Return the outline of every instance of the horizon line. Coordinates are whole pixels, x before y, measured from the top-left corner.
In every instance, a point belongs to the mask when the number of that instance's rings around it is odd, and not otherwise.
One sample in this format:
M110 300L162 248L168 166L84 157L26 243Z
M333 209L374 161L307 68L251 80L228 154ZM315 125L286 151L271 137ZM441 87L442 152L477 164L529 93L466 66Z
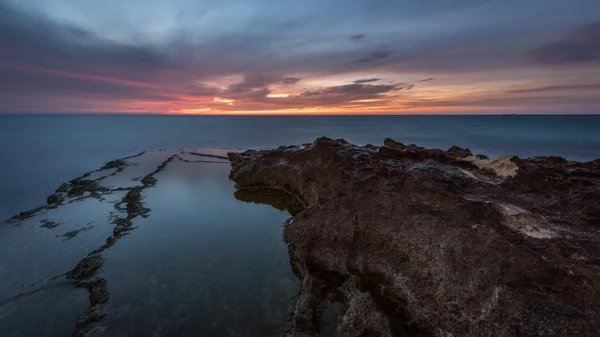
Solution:
M361 117L370 116L600 116L600 112L582 113L560 113L546 112L534 113L530 112L522 113L498 113L490 112L484 113L480 112L466 113L230 113L208 114L172 113L159 113L145 112L141 113L129 112L38 112L0 112L0 116L185 116L208 117L238 117L269 116L278 117L287 116L291 117L296 116L363 116Z

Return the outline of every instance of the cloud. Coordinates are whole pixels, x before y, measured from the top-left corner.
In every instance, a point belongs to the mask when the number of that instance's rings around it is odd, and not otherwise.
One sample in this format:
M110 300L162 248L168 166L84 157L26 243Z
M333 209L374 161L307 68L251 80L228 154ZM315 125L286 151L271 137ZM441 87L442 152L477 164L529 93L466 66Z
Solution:
M263 109L302 108L309 107L327 107L344 105L348 104L361 105L368 105L368 103L361 101L373 101L386 102L394 98L388 94L401 90L405 88L403 85L381 85L359 84L354 83L345 85L325 87L315 90L307 90L295 95L291 95L286 97L270 97L266 96L271 92L266 88L260 89L244 96L243 99L235 101L233 105L219 105L219 108L227 110L252 110L260 108Z
M261 100L270 93L269 85L275 84L292 85L300 81L300 78L278 76L259 74L253 74L245 75L242 81L237 83L232 84L225 90L219 91L213 94L223 97L238 100L249 99L254 101Z
M600 4L597 0L580 0L575 7L570 0L553 0L552 7L543 2L458 0L447 6L438 6L427 1L406 4L391 0L380 2L365 0L351 1L331 0L345 5L324 6L322 1L312 0L296 4L283 4L272 0L213 2L198 2L186 0L159 1L149 0L142 5L139 1L106 0L102 2L76 2L61 0L0 0L0 112L6 109L7 96L13 97L10 105L46 107L55 111L80 105L84 107L109 104L126 108L141 101L153 101L174 107L203 108L216 97L236 100L228 109L246 108L252 110L319 105L347 104L357 100L375 100L392 104L392 96L411 96L421 82L431 81L433 74L441 80L428 85L427 95L447 95L454 89L446 90L453 83L486 86L488 82L506 81L507 74L517 74L513 79L517 85L529 76L525 70L538 69L522 61L543 37L596 19ZM594 24L580 28L563 38L576 46L577 54L591 58L589 43L594 35ZM393 88L339 86L319 88L317 83L342 83L358 75L365 77L350 84L376 84L379 77L394 81ZM580 78L579 82L593 83L594 70L585 73L585 79L577 73L557 73L549 67L538 83L549 83L554 76L568 76ZM293 94L287 97L269 97L272 91L278 94ZM514 11L515 4L519 4L519 11ZM358 26L363 32L355 35Z
M352 62L350 62L354 64L359 63L373 62L376 61L383 59L387 57L391 54L391 51L378 51L370 54L366 57L358 59Z
M536 62L544 64L575 64L600 60L600 21L581 26L571 32L561 39L541 46L535 49L530 52L530 57Z
M173 63L163 54L149 47L126 45L103 39L83 29L67 24L54 22L42 16L21 11L7 5L4 1L0 1L0 82L0 89L4 95L30 95L31 99L22 101L24 106L35 100L47 100L53 95L58 95L75 100L75 97L109 97L115 100L121 99L166 100L172 99L167 80L159 81L157 74L169 69L176 69L177 65ZM0 103L0 111L4 108Z
M282 84L287 85L291 85L295 84L301 80L301 78L291 77L286 77L282 79Z
M364 83L375 82L381 80L377 78L371 78L369 79L362 79L354 81L354 83L359 84Z
M512 93L510 94L519 93L530 93L547 92L551 92L571 90L600 90L600 84L593 84L591 85L563 85L549 86L533 88L506 91L506 93Z
M431 78L427 78L422 80L416 81L419 82L426 82L431 81L435 79L434 77L429 77Z
M266 86L272 83L280 81L280 77L271 77L266 75L258 74L251 74L249 75L245 75L242 81L237 83L232 84L228 87L228 91L232 93L243 93L252 91L257 88L261 88Z
M399 88L397 85L374 85L362 84L354 83L345 85L328 87L324 89L316 91L307 91L300 95L303 96L311 96L334 95L375 95L396 90Z
M326 106L349 103L354 101L367 100L385 100L389 98L384 94L386 94L403 89L405 87L393 84L389 85L380 85L362 84L355 83L345 85L328 87L317 90L305 91L298 95L292 96L275 100L279 103L297 105L301 106L308 104L319 106Z
M404 104L408 107L419 108L426 107L509 107L546 106L556 108L563 106L596 106L600 103L600 99L597 95L593 95L582 97L574 97L567 95L562 96L535 96L519 98L511 97L495 97L476 99L461 98L453 100L437 99L414 99L405 101Z
M202 84L193 84L188 86L188 90L184 92L188 95L193 96L198 96L202 97L207 96L218 96L222 91L221 89Z
M5 5L0 0L0 43L3 49L0 61L11 61L41 63L48 65L74 66L91 65L113 65L128 66L167 67L170 62L164 55L150 48L121 44L105 40L83 29L66 24L53 22L43 17L21 12Z
M263 101L271 92L269 88L265 87L265 88L258 89L251 92L246 95L246 99L247 98L253 101Z

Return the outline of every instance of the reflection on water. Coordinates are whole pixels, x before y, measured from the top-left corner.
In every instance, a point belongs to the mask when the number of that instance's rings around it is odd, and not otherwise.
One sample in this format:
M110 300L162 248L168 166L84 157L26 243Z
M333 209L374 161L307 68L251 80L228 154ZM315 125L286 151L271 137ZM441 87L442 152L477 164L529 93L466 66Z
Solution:
M286 244L282 241L282 228L290 213L267 206L243 202L234 197L233 183L228 180L229 163L216 158L188 155L169 162L165 169L155 174L157 185L141 189L143 206L151 209L146 219L140 216L133 218L133 230L102 252L104 264L91 278L107 280L108 302L93 310L97 314L106 314L100 324L89 324L84 331L90 336L282 336L288 327L289 313L299 289L299 282L291 271ZM0 330L3 336L67 336L74 332L78 320L86 316L86 307L95 305L87 299L88 292L76 282L60 276L101 245L112 233L111 213L117 213L116 203L127 191L115 191L103 195L104 199L90 198L62 205L55 209L41 212L34 217L0 227L3 245L0 249L0 258L11 261L0 268ZM138 178L132 185L130 172L151 172L144 163L159 163L174 153L166 150L163 154L152 153L130 160L131 165L116 175L104 178L102 182L112 181L109 188L130 187L140 183ZM91 222L89 230L80 232L71 239L65 239L64 234L86 227ZM40 326L32 326L32 320L40 322Z
M151 216L136 223L138 228L105 254L108 263L100 275L108 279L111 293L110 314L107 318L106 336L123 334L144 336L153 334L169 336L197 335L202 336L282 336L285 328L288 310L297 292L298 282L290 270L286 246L281 239L282 224L289 215L269 207L242 203L233 197L233 185L227 178L230 165L176 162L157 175L158 185L144 193L145 202L152 208Z

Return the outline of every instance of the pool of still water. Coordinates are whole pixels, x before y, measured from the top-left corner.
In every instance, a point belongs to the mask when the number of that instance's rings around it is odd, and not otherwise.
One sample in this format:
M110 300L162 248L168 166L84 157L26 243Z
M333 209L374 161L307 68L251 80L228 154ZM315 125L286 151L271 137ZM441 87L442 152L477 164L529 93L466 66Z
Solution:
M230 168L228 162L189 162L174 160L157 176L157 186L143 190L144 205L152 209L148 217L134 219L135 229L104 252L105 263L98 276L107 279L110 298L104 309L107 314L99 329L93 331L93 336L283 336L288 327L289 313L299 290L299 282L290 269L287 245L282 241L282 228L289 214L265 205L249 204L235 199L233 183L228 178ZM22 281L8 270L0 271L5 280L0 306L0 330L3 336L68 336L74 329L77 320L86 310L86 291L60 283L40 292L15 298L8 297L23 292L24 284L35 279L30 275ZM78 222L94 221L94 229L66 241L60 236L61 225L53 229L22 225L2 228L2 234L45 235L49 238L43 245L54 248L54 255L41 254L38 261L28 256L27 263L34 265L50 259L69 258L68 265L74 266L73 255L64 251L89 250L102 243L97 234L112 230L107 211L101 215L90 211L86 200L68 205L70 217L76 212L77 204L91 219L78 219ZM17 271L18 256L6 248L0 249L0 255L10 256ZM56 268L34 276L39 278L55 276L60 268ZM45 214L27 221L33 223L49 215ZM42 325L30 324L37 319ZM26 251L38 249L34 245Z
M165 171L158 174L158 185L144 192L145 203L152 208L151 217L137 221L137 229L104 254L107 262L101 275L109 281L111 314L107 318L107 336L123 335L194 336L283 336L289 309L298 290L298 282L290 269L287 247L282 240L282 225L290 215L274 209L269 206L243 203L235 199L233 184L228 178L229 164L189 163L175 160Z

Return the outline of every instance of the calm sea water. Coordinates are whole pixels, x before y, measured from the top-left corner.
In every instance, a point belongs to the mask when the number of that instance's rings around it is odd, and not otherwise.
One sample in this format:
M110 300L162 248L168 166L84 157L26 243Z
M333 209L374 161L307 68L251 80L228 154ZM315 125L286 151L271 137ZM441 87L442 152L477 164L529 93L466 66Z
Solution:
M101 253L105 261L95 277L106 281L107 302L95 309L107 315L89 336L103 337L126 336L219 336L282 337L289 324L289 312L299 291L299 281L292 272L289 263L288 249L282 238L283 225L290 214L267 206L236 200L233 183L228 179L230 162L174 151L156 151L128 160L131 165L111 176L112 169L96 172L88 179L104 178L97 182L108 189L140 186L140 177L152 172L175 152L179 157L169 162L155 177L157 185L143 188L141 201L149 213L132 219L135 228L127 235L118 238L112 246ZM90 198L69 202L25 220L0 226L0 336L6 337L70 336L89 309L88 292L60 276L77 265L80 260L104 244L113 233L114 224L110 220L117 210L114 205L125 196L126 191L103 192L102 199Z
M61 115L0 115L0 210L0 219L6 218L17 212L38 206L61 183L101 166L107 161L146 150L165 148L229 147L260 148L311 142L317 137L344 138L356 144L381 144L386 136L404 143L413 143L427 147L447 148L454 145L470 148L474 152L494 156L513 154L521 156L560 155L572 160L586 161L600 157L600 116L337 116L260 116L141 116L97 115L93 116Z

